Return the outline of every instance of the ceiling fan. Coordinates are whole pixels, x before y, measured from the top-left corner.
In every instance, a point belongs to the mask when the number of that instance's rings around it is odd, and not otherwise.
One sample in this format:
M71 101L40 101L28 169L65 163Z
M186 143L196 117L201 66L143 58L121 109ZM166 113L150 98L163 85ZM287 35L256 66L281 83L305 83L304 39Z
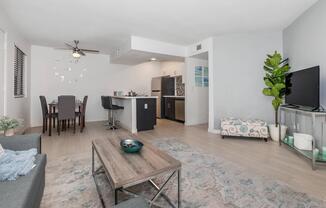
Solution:
M74 46L70 44L66 43L64 44L68 47L66 48L58 48L56 49L63 50L72 50L72 56L77 59L81 57L81 56L85 56L86 54L84 53L99 53L99 51L98 50L86 49L82 49L78 47L79 41L80 40L75 40L73 41L75 46Z

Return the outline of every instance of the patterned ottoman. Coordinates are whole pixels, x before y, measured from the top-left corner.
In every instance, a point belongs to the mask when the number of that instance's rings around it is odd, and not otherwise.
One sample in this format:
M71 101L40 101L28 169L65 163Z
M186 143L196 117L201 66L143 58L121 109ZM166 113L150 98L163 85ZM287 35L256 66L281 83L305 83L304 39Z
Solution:
M227 118L221 120L221 134L223 139L225 135L226 136L238 136L247 137L264 138L266 142L269 136L267 124L265 121L259 120L244 120L233 118Z

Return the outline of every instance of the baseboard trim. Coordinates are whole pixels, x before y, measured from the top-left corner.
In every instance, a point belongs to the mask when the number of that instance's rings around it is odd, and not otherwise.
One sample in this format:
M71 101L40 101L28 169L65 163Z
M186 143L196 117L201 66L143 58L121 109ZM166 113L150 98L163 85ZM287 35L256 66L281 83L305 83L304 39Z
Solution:
M216 134L220 134L220 130L218 129L216 129L208 128L208 132L211 133Z

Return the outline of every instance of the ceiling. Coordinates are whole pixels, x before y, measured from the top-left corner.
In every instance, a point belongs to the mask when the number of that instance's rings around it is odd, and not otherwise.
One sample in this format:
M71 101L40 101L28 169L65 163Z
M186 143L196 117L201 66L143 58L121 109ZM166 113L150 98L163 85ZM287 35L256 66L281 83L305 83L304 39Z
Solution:
M279 30L284 28L318 0L114 0L14 0L0 0L0 10L4 11L23 35L33 44L56 47L63 46L63 42L77 39L81 41L80 48L88 47L101 50L102 52L109 53L115 48L126 41L131 34L157 40L183 45L188 45L214 35L233 33L268 30Z
M182 57L167 55L155 53L145 52L143 51L131 50L121 56L113 59L112 58L110 62L116 64L132 65L136 65L141 63L146 62L151 60L151 58L155 58L157 62L158 60L159 62L170 61L184 62L184 57Z

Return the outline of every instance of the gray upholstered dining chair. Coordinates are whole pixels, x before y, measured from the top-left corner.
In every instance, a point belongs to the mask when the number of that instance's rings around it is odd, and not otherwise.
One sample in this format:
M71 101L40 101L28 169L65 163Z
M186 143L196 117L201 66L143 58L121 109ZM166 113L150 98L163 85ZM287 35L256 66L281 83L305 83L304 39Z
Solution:
M58 135L60 135L60 126L63 126L63 123L68 120L72 120L73 121L74 129L74 134L76 130L76 120L75 107L76 105L75 96L68 95L64 95L62 96L58 96L58 117L57 121L58 125L57 130L58 128Z
M47 132L48 124L48 119L50 119L49 116L48 106L45 96L39 96L42 110L43 129L43 132L44 134L46 130ZM55 117L56 119L58 115L57 113L53 113L52 115L53 121L53 127L55 127ZM48 127L51 128L51 126Z
M80 128L80 132L83 132L83 130L85 126L85 120L86 108L88 97L89 96L84 96L83 101L81 108L79 112L76 112L76 116L79 117L79 122L81 126Z

